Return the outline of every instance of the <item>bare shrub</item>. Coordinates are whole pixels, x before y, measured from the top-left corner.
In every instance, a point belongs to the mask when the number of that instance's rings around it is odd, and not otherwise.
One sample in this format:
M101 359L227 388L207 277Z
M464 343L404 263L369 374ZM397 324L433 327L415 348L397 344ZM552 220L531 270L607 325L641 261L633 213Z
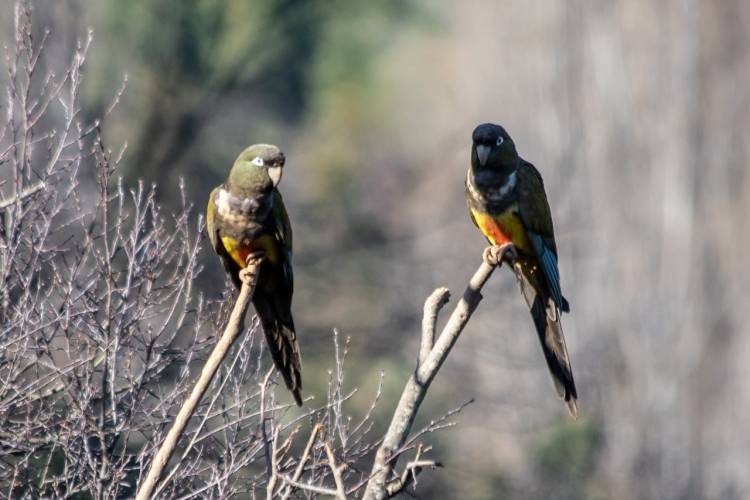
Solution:
M15 7L15 41L6 54L7 80L5 119L0 129L0 408L0 487L8 497L70 497L114 498L134 495L201 365L226 320L233 291L211 301L192 286L201 270L198 255L203 238L203 221L183 194L181 211L167 214L158 203L156 186L127 186L116 173L127 147L112 151L102 138L102 126L119 101L126 85L116 92L105 115L88 123L83 117L79 100L83 71L93 34L80 41L67 65L56 72L40 73L40 63L50 31L35 39L29 5L19 2ZM299 415L275 398L273 374L255 318L232 350L194 416L155 492L169 498L253 496L265 491L267 497L360 496L371 478L378 476L377 494L390 496L415 485L418 471L439 465L424 458L430 447L420 441L425 434L450 426L457 408L410 435L416 412L431 381L477 303L479 296L446 327L449 336L436 341L442 348L431 357L438 309L447 302L447 290L440 290L442 300L428 311L419 363L405 396L412 406L397 409L398 432L382 440L372 435L373 413L380 398L382 375L368 412L356 419L344 407L356 390L345 388L344 372L348 343L334 334L335 369L331 372L325 404ZM400 474L394 471L399 456L415 453ZM491 271L484 267L482 285Z

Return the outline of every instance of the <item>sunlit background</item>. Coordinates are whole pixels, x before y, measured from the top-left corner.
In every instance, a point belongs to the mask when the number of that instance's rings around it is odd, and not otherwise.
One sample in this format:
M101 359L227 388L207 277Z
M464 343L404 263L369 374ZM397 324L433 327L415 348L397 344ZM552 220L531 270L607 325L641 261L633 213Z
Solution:
M556 227L563 287L572 309L563 321L580 397L580 418L574 423L556 398L528 312L510 273L503 268L492 277L480 306L430 392L422 415L438 415L474 397L452 430L429 437L445 469L419 477L422 498L595 499L750 499L749 291L750 205L750 3L743 0L496 1L196 0L39 0L32 3L38 28L53 28L47 58L63 60L90 27L95 34L85 79L85 116L102 116L128 77L118 105L106 119L105 140L114 151L126 143L125 178L158 183L162 205L178 207L181 176L198 213L203 211L211 188L222 182L236 155L249 143L270 142L281 146L288 159L281 188L294 226L295 316L303 353L306 392L322 399L332 361L332 328L352 338L348 385L361 388L351 403L352 413L363 413L375 391L380 370L385 370L385 397L379 408L383 427L416 358L422 301L437 286L446 285L458 296L479 263L485 242L467 217L463 186L474 125L488 120L505 125L523 157L537 166L544 177ZM201 287L214 298L223 291L223 269L207 248ZM12 41L12 0L1 0L0 40Z

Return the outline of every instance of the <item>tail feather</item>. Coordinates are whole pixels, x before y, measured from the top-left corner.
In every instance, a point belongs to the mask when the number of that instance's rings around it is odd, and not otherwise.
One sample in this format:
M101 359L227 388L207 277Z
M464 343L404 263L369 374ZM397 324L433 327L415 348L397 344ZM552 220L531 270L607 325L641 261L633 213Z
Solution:
M287 388L291 391L297 405L302 407L302 399L301 392L302 388L301 375L301 360L295 332L283 324L277 322L272 325L264 325L264 329L269 349L276 367L282 375Z
M531 313L549 370L559 397L564 400L571 415L575 418L577 414L577 393L560 320L560 311L550 313L547 309L555 307L553 303L544 304L540 295L537 295L531 309Z
M514 269L523 294L530 309L531 315L540 341L547 365L559 397L565 401L568 411L574 419L577 415L577 392L560 320L561 312L550 297L545 301L543 296L536 291L526 278L518 265Z
M301 355L293 322L289 316L287 321L283 321L274 309L271 302L265 300L264 296L256 292L254 299L254 304L264 330L268 348L277 369L281 374L287 387L291 391L297 405L302 407Z

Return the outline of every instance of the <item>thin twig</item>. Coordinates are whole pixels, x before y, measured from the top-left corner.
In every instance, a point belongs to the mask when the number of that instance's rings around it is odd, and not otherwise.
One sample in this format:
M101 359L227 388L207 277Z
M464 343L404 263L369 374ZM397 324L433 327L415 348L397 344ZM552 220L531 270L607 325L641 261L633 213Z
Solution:
M405 467L400 477L395 479L387 484L386 488L389 497L393 497L400 493L413 483L416 487L417 481L417 477L425 467L434 468L442 467L441 463L430 460L422 460L422 454L426 451L420 443L417 448L414 460L410 461Z
M272 452L270 449L268 436L266 431L265 402L266 389L270 380L270 378L273 373L273 368L270 368L266 374L260 385L261 392L260 393L260 402L259 419L261 427L261 431L264 447L264 453L266 461L267 474L270 479L273 475Z
M419 355L419 367L423 364L433 347L437 320L439 312L442 308L450 300L450 293L447 288L442 287L433 291L431 295L425 301L423 314L421 344Z
M325 450L328 458L329 464L336 486L336 496L337 500L346 500L345 490L341 472L346 467L345 463L340 466L337 465L333 451L329 443L325 443Z
M279 474L279 477L285 482L297 489L303 490L325 495L335 496L339 493L334 489L317 486L310 484L306 484L295 481L283 474Z
M393 481L386 486L386 488L389 498L397 495L406 489L409 485L417 483L417 476L422 472L424 468L429 468L434 469L442 467L441 463L430 460L416 460L408 462L400 478Z
M294 473L291 479L293 482L297 482L303 473L305 464L309 458L318 433L322 427L320 423L317 423L313 428L308 441ZM281 498L284 500L288 499L294 489L291 483L290 483Z
M278 478L278 458L279 452L277 446L279 435L281 429L280 426L275 428L272 443L270 461L270 472L268 472L269 478L267 488L267 500L272 500L274 491ZM264 430L264 441L265 439L265 422L262 423ZM267 443L266 448L267 450Z
M0 211L4 210L10 206L29 197L45 188L45 183L41 181L26 188L22 191L16 195L8 199L0 201Z

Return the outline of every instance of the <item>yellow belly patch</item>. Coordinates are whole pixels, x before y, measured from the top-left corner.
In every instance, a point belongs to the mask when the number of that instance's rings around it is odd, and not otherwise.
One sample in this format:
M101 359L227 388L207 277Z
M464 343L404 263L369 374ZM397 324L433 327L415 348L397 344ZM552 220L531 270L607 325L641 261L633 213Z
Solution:
M275 265L279 263L279 246L277 241L270 235L264 235L246 244L242 244L233 238L226 236L221 237L222 244L229 255L241 268L245 268L247 257L251 254L258 251L265 251L265 258Z
M509 209L498 215L493 215L481 212L471 209L471 213L478 226L487 239L494 245L502 245L508 243L512 243L521 250L531 251L532 249L525 230L520 220L511 206Z

